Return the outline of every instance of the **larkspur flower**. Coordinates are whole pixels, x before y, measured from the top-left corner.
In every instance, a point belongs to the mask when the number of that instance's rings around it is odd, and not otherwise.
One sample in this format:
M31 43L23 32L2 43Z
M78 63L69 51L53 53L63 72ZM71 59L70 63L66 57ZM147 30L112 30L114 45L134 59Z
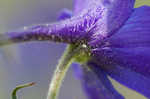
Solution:
M73 56L73 62L78 62L78 64L73 64L73 69L75 72L76 76L80 79L84 89L89 99L124 99L124 97L117 92L107 77L110 76L117 81L126 86L144 95L145 97L150 98L150 78L149 80L150 72L150 17L150 6L143 6L138 8L134 8L134 4L135 0L74 0L74 6L73 13L67 10L64 10L59 17L60 21L52 24L41 24L23 28L25 29L19 31L6 33L6 35L2 34L0 36L0 45L4 45L14 43L24 42L31 41L50 41L67 43L71 45L70 55L67 57L64 56L64 59L61 64L66 65L71 63L65 63L65 61L71 61ZM60 80L59 77L54 78L54 83L52 83L51 87L58 87L59 84L55 86L53 84L57 83L55 79ZM57 69L61 69L58 73L57 70L54 75L61 72L62 67ZM53 92L57 89L53 88L55 89L50 89L50 92Z

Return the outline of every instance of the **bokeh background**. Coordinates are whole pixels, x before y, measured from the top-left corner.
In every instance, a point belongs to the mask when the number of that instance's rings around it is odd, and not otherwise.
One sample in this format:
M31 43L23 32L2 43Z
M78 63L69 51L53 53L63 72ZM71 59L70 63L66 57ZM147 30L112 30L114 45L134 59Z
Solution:
M11 92L13 88L18 85L30 82L34 82L38 83L35 86L28 88L23 89L18 92L18 99L46 99L47 92L49 84L51 78L56 65L66 46L65 44L58 44L50 42L32 42L30 43L16 44L3 47L0 48L0 99L11 99ZM42 23L48 23L53 22L57 20L57 17L62 8L65 8L72 9L72 1L70 0L0 0L0 33L3 33L9 31L15 30L28 25ZM86 99L80 85L80 82L74 78L71 68L70 68L64 81L60 91L59 99ZM140 95L133 91L124 87L112 80L113 83L116 88L124 95L125 95L126 99L147 99L143 97L145 96ZM137 0L136 5L136 7L139 6L146 4L150 4L150 0Z

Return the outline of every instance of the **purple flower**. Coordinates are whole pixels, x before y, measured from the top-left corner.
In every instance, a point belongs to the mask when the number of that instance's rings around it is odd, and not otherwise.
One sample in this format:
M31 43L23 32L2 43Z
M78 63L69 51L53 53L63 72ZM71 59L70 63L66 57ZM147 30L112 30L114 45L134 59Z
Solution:
M10 32L5 34L8 36L0 35L0 45L22 42L31 41L43 41L45 40L57 42L61 42L79 46L83 48L82 52L83 56L76 57L75 61L81 64L73 64L73 69L75 72L76 76L80 79L84 89L89 99L124 99L124 97L117 92L107 77L110 76L117 81L125 86L134 90L144 95L145 97L150 98L150 62L150 6L143 6L138 8L134 8L134 4L135 0L74 0L74 6L73 13L67 10L64 10L59 17L60 21L56 23L50 24L41 24L29 27L26 27L22 30L15 32ZM89 58L81 60L86 56Z

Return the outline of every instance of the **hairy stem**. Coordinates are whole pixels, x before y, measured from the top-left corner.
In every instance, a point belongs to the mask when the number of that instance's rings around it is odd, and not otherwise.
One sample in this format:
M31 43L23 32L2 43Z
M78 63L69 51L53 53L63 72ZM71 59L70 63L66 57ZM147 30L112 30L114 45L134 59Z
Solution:
M53 77L51 81L50 86L48 93L47 99L57 99L57 96L59 92L60 87L67 71L68 70L73 59L73 58L79 49L72 45L69 45L66 50L64 54L60 60L58 65L54 73Z

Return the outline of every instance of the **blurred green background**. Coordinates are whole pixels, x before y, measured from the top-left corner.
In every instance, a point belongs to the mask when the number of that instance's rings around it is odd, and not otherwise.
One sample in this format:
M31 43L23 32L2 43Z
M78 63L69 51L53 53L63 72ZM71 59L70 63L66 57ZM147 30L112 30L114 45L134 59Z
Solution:
M33 81L37 83L34 87L28 88L26 88L18 92L19 99L46 99L47 92L49 83L54 69L57 62L65 48L66 44L57 44L50 42L31 42L33 43L28 43L11 45L0 48L0 99L10 99L11 92L14 87L18 85L30 82L34 82ZM33 24L44 23L56 21L59 11L63 8L67 8L72 9L72 1L70 0L0 0L0 33L5 33L3 32L15 30L19 28ZM81 87L79 81L75 79L74 78L71 70L69 70L62 86L60 93L59 99L85 99L85 97L80 87ZM140 95L135 92L124 87L112 80L113 83L118 90L124 95L125 95L126 99L147 99L143 97L145 96ZM143 5L147 5L150 4L150 0L137 0L136 5L136 7Z

